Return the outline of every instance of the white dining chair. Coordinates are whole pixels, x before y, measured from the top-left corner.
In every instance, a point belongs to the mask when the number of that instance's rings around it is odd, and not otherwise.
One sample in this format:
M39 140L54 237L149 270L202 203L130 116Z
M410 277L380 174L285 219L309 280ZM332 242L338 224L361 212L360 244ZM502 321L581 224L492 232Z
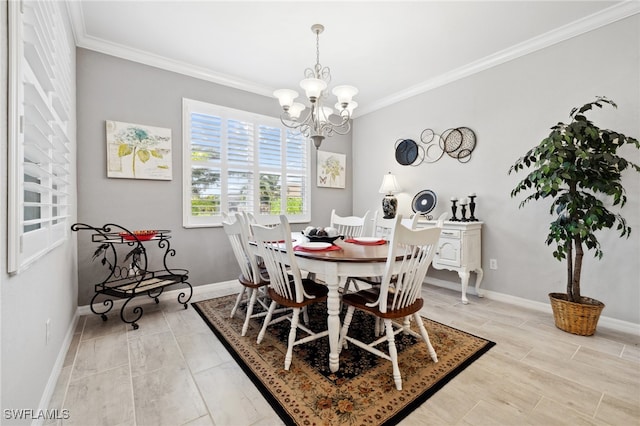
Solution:
M266 272L259 267L256 257L252 254L249 247L248 226L241 214L237 213L236 215L228 216L228 220L222 223L223 227L231 245L234 255L241 271L238 280L241 285L241 290L237 297L231 312L230 318L234 317L246 294L246 301L247 305L245 318L241 333L242 337L246 335L251 318L257 318L265 316L268 308L265 289L269 282ZM254 308L257 301L265 309L258 313L254 313Z
M340 216L336 214L335 209L332 209L331 215L330 226L338 230L338 235L342 235L345 239L364 236L365 231L370 213L370 211L366 211L363 217L353 216Z
M389 240L395 224L395 218L385 218L376 210L373 216L373 222L372 237L378 237L384 239ZM410 229L415 229L420 216L417 213L408 218L403 218L401 221L402 225Z
M423 305L421 294L422 284L435 253L441 230L440 227L412 230L402 225L400 216L397 217L389 247L387 261L381 285L375 288L342 295L342 303L348 307L340 334L339 349L348 341L363 349L385 359L391 361L394 381L397 389L402 391L402 382L394 336L402 332L410 334L417 338L421 338L425 343L431 358L434 362L438 361L436 352L433 347L419 312ZM383 320L386 334L372 342L364 342L347 335L356 309L369 313ZM387 339L388 353L384 352L374 347ZM420 332L412 331L409 324L412 317ZM397 265L397 257L401 257L399 269ZM393 320L402 320L401 324Z
M292 243L290 225L285 215L280 216L281 223L272 227L268 227L255 224L251 226L259 254L262 258L266 267L270 280L267 290L269 296L272 300L257 339L259 345L264 337L268 326L284 320L289 320L291 323L286 354L284 362L284 369L289 370L292 360L294 346L328 336L329 330L315 333L299 321L301 310L312 304L327 301L328 288L310 279L302 277L296 261ZM273 318L273 313L278 305L292 309L292 313ZM307 335L306 337L296 340L297 330L302 329Z
M373 237L377 237L386 240L390 240L393 232L396 220L395 218L385 218L376 211L374 214L373 225ZM348 292L352 283L356 291L360 290L358 282L363 282L373 286L380 285L381 277L351 277L347 278L344 288L344 292ZM401 224L410 229L415 229L420 215L415 214L408 218L401 219Z

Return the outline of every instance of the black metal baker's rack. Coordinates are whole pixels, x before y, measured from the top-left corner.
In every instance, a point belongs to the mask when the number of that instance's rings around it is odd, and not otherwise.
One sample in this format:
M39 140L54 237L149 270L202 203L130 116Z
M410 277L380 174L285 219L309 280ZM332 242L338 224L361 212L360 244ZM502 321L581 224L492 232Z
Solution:
M143 316L143 309L140 305L132 308L131 313L127 313L129 303L137 296L146 295L159 303L159 298L166 288L172 286L183 287L176 300L186 308L194 290L188 281L188 270L170 268L166 260L176 255L170 244L171 230L155 230L153 234L139 234L120 225L109 223L101 227L97 227L77 222L71 226L72 232L87 231L91 233L91 241L99 245L93 254L93 261L98 260L104 268L104 278L95 285L95 293L90 304L91 311L106 321L108 312L114 307L114 298L125 300L120 309L120 316L123 322L131 324L134 329L138 329L137 321ZM162 251L162 266L153 270L150 266L146 247L154 244Z

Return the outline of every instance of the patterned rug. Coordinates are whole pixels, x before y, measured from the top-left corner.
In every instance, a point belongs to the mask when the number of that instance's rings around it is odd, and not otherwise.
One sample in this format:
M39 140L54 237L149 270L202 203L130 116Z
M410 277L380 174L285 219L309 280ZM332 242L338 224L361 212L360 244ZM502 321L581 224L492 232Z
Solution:
M340 370L334 374L329 371L328 362L329 345L327 337L294 347L292 364L289 371L284 370L284 359L290 323L286 320L270 326L263 341L257 346L256 338L262 324L262 318L252 320L246 337L240 335L246 310L238 309L233 320L228 317L237 295L232 295L193 303L194 307L286 424L295 425L395 425L495 344L489 341L425 318L423 320L438 356L439 363L432 362L425 344L409 335L400 334L395 337L404 390L398 392L393 381L391 362L380 358L351 344L340 353ZM373 341L373 316L356 311L348 334L364 341ZM326 304L311 305L309 312L309 329L316 331L326 330ZM386 353L386 341L378 346ZM305 334L299 330L298 339Z

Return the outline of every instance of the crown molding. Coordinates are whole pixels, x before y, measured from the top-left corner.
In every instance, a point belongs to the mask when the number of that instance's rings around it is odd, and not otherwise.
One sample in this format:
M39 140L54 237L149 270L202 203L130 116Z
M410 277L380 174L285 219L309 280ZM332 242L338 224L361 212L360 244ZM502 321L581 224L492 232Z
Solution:
M132 48L87 35L82 10L81 2L77 1L67 2L73 31L76 42L76 46L135 62L174 72L203 80L265 96L271 97L274 89L235 77L214 72L209 69L157 55L141 50Z
M360 108L356 117L362 116L380 109L453 82L485 70L518 58L599 28L636 14L640 13L640 0L627 0L621 3L617 4L531 39L490 55L401 91Z
M359 117L480 72L545 48L631 16L640 13L640 0L626 0L608 8L493 54L378 100L366 106L360 106L354 118ZM68 0L67 4L76 46L200 79L264 96L272 97L273 88L228 75L217 73L207 69L128 47L87 35L82 10L82 2Z

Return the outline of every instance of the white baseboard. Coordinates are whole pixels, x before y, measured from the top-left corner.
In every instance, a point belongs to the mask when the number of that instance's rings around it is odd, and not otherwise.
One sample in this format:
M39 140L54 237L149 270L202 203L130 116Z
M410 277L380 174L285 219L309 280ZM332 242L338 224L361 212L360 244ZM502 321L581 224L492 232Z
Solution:
M40 401L38 413L45 412L50 409L49 405L61 373L67 353L69 349L78 323L79 317L77 310L76 310L64 338L59 352L44 390ZM32 422L32 426L38 426L42 425L45 419L39 416Z
M552 310L549 303L534 301L506 294L492 291L481 288L485 298L502 302L517 306L551 314ZM616 331L636 335L640 335L640 324L620 320L604 316L599 317L598 325ZM457 291L461 291L461 285L458 283L430 277L426 276L425 283ZM477 295L474 286L469 286L467 294Z

